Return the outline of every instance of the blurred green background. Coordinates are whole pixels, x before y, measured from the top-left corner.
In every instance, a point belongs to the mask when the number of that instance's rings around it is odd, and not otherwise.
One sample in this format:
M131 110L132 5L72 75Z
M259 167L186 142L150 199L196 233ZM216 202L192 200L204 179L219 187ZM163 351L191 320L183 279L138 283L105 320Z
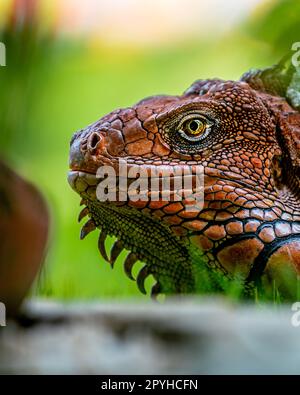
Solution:
M270 66L290 50L293 42L300 41L300 0L272 1L246 1L243 8L240 1L214 2L209 6L206 1L182 0L161 2L148 0L142 5L130 0L113 0L109 7L107 1L94 1L0 0L0 41L6 44L6 67L0 67L0 154L23 175L38 186L48 201L52 216L52 229L45 266L32 293L55 298L143 297L134 283L124 277L122 265L117 262L113 271L101 258L96 248L97 234L93 232L84 242L79 241L80 225L76 222L79 211L79 198L70 188L67 183L69 141L73 132L94 121L117 107L126 107L144 97L158 93L180 94L196 79L217 77L225 79L238 79L248 68Z

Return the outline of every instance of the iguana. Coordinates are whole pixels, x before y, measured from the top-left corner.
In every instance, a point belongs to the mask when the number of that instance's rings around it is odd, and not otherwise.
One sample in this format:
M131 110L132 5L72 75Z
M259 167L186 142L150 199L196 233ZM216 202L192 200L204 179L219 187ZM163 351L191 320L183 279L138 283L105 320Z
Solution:
M81 238L96 228L101 229L98 246L103 257L113 264L123 248L129 251L124 263L125 272L132 279L132 266L139 260L145 263L136 278L139 289L145 294L144 280L151 274L156 281L151 293L194 293L200 288L208 290L212 286L222 290L219 279L224 278L228 284L238 277L242 282L246 295L253 294L254 290L278 290L284 299L295 297L300 266L300 125L299 74L287 59L266 70L251 70L238 81L198 80L180 96L160 95L146 98L129 108L117 109L86 128L75 133L71 141L69 183L82 198L83 210L78 218L91 217L81 230ZM185 208L186 200L178 201L134 201L98 202L95 191L99 180L95 175L99 167L109 165L117 169L118 158L126 158L128 167L138 164L146 169L152 166L204 166L204 205L199 212L188 212ZM109 258L105 248L106 235L115 236L117 240L113 246Z

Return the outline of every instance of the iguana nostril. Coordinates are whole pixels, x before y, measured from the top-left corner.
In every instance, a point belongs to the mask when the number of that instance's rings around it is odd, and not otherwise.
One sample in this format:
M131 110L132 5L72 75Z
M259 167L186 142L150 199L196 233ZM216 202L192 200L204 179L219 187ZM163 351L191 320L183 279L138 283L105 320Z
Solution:
M98 145L101 140L101 136L97 133L95 132L91 134L91 135L88 139L88 148L92 150L94 150L96 149Z

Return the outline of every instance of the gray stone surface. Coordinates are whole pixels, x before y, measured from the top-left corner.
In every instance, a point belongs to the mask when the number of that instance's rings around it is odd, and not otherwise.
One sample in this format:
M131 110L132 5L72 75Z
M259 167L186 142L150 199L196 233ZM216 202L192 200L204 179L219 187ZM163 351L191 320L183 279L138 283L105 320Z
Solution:
M291 324L292 312L290 306L277 308L234 305L221 300L181 299L162 304L155 303L143 304L130 302L122 304L106 303L80 303L66 304L43 301L31 301L24 307L24 315L18 322L8 321L7 326L0 329L0 373L75 374L79 373L92 374L229 374L300 374L300 327L296 327Z

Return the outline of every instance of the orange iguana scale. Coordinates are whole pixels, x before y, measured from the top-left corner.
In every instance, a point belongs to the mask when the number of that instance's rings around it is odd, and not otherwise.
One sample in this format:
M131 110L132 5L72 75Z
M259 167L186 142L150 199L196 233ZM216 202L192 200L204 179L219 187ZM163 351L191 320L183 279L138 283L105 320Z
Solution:
M137 277L138 287L145 293L144 280L151 273L157 281L152 293L188 293L222 287L216 278L241 278L248 293L255 285L260 289L269 290L275 285L284 299L295 296L300 265L300 116L298 104L289 99L287 93L295 72L294 67L281 64L265 70L246 73L240 81L198 80L181 96L157 96L146 98L131 107L114 111L74 135L71 142L69 182L75 191L81 195L85 207L79 219L87 215L91 218L82 230L82 237L95 228L100 228L99 249L104 258L113 264L122 250L127 249L129 253L124 265L126 274L132 278L132 267L138 259L146 264ZM98 202L95 192L98 181L95 176L98 168L108 164L117 169L118 158L126 158L128 165L138 164L146 168L155 165L173 166L200 165L204 166L204 205L201 211L192 213L185 210L186 201L136 201ZM115 236L117 240L108 258L104 244L107 235Z

